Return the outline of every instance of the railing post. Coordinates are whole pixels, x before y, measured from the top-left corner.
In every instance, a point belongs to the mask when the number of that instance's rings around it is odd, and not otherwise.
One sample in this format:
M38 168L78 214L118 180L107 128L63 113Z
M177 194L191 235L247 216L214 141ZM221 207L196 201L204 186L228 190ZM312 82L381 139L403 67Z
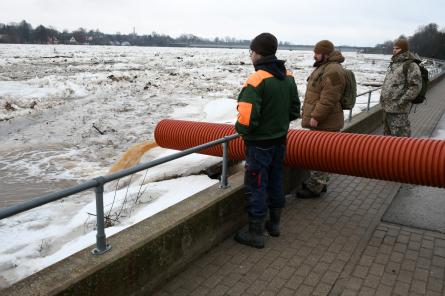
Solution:
M99 177L95 179L98 183L98 187L95 187L96 201L96 211L97 225L96 244L96 248L93 249L92 252L93 255L100 255L112 249L110 245L106 243L106 237L104 229L104 208L103 203L104 181L104 177Z
M370 108L371 96L372 92L371 90L368 94L368 99L367 108L367 112L369 112Z
M228 141L222 143L223 153L222 173L221 174L220 185L219 187L223 189L229 187L228 182L228 176L227 178L228 170Z

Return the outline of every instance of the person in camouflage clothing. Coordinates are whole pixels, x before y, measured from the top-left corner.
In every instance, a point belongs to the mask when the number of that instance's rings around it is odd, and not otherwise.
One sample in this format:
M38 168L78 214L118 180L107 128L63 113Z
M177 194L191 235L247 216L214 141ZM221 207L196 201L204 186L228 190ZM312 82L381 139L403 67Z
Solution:
M400 38L394 42L393 55L382 86L380 101L383 109L383 119L384 135L403 137L410 137L411 133L408 115L411 103L420 92L422 85L422 81L420 69L415 61L420 62L417 56L409 52L408 40L404 38ZM404 64L409 63L405 66L408 71L404 72Z
M345 89L346 83L345 75L341 63L345 62L341 52L335 50L333 43L328 40L321 40L314 46L314 70L308 78L304 102L302 110L302 120L301 124L303 128L309 128L310 130L339 132L344 124L344 116L340 101ZM320 197L321 193L327 191L327 184L329 180L329 175L327 172L311 171L310 176L302 185L302 189L297 192L297 197L302 198L313 198Z

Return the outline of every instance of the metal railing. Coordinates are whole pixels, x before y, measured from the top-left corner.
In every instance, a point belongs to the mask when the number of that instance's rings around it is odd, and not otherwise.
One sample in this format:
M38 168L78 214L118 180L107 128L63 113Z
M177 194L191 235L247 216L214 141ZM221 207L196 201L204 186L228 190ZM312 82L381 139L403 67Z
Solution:
M233 140L239 137L238 133L188 149L174 154L145 163L105 176L101 176L72 187L59 191L38 197L32 199L23 203L5 208L0 210L0 220L35 208L51 202L56 201L68 196L82 192L87 190L94 189L96 198L96 216L97 222L96 247L92 251L92 255L100 255L110 250L111 246L106 241L104 219L104 204L103 200L104 186L107 183L133 174L159 165L182 157L217 145L222 144L223 156L222 171L220 181L220 188L224 189L228 187L228 143Z
M429 76L429 80L431 81L441 75L445 72L445 62L440 60L435 60L436 62L441 64L441 66L433 69L428 70ZM357 95L356 98L368 94L368 99L366 103L356 102L356 105L365 104L367 104L366 111L366 112L370 112L371 103L380 103L378 102L372 102L371 99L372 93L376 91L381 89L381 87L376 88ZM352 115L353 109L349 110L348 121L352 121L353 113ZM360 113L365 111L362 110Z
M436 68L429 70L429 78L430 80L434 80L437 76L441 75L445 70L445 67L443 66L440 68Z
M358 94L356 97L357 98L364 95L368 94L368 96L366 112L369 112L371 103L372 103L371 100L372 92L376 91L381 89L381 87L379 87L365 92L363 93ZM353 110L354 109L350 109L349 112L348 121L351 121L353 116L352 114ZM356 102L356 104L365 104L365 103Z

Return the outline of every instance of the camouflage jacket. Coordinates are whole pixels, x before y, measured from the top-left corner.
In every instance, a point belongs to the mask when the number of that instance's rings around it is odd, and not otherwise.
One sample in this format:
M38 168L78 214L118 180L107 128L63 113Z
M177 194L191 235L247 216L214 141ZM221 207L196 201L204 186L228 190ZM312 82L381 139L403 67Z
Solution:
M421 73L419 67L416 63L412 62L409 65L407 75L403 72L403 65L408 60L418 60L417 57L408 51L406 51L392 57L392 59L387 71L382 87L380 101L384 111L390 113L408 113L410 108L410 103L420 92L422 85Z

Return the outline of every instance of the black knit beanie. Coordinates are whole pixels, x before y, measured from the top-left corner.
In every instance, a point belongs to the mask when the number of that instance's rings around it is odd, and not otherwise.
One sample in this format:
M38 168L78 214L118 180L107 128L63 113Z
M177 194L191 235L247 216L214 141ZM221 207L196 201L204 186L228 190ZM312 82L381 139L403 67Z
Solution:
M262 56L266 56L273 55L275 54L277 50L278 44L277 38L273 35L269 33L261 33L261 34L257 36L251 41L250 48L253 51Z

